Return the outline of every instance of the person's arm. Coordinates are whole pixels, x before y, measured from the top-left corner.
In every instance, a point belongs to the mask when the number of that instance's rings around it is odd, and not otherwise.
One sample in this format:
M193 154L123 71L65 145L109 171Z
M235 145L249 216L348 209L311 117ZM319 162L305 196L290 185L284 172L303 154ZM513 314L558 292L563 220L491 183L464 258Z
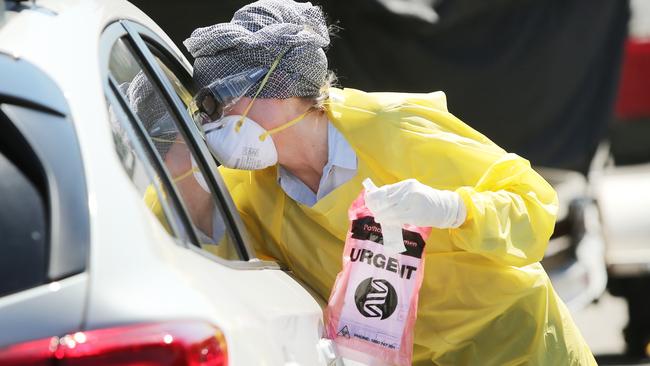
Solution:
M462 187L456 190L462 199L467 213L465 221L460 227L450 230L450 236L454 245L469 252L477 253L505 265L522 266L542 260L549 239L553 231L558 205L556 192L542 177L531 168L528 161L514 154L506 154L487 169L476 185L472 187Z
M554 227L558 202L554 189L532 169L529 162L515 154L508 153L481 134L447 111L441 92L411 98L396 117L400 122L402 150L409 163L386 156L379 157L381 162L388 162L393 176L407 178L412 176L429 187L418 191L438 191L421 200L415 199L411 202L425 202L428 206L419 212L432 212L430 226L448 228L451 244L457 249L479 254L503 265L523 266L541 260ZM431 243L433 252L437 250L435 243ZM406 202L401 197L395 201ZM438 190L430 187L437 187L445 190ZM449 250L443 245L441 250Z
M217 173L221 176L231 196L246 230L245 237L249 239L255 251L256 257L261 260L277 262L280 266L286 267L287 262L284 254L270 232L265 231L265 224L262 222L265 218L258 215L252 202L250 202L251 192L260 188L252 185L254 172L227 168L223 166L219 166Z
M550 185L530 167L528 161L514 154L505 154L488 165L473 186L462 186L454 191L436 189L413 179L407 179L366 193L366 204L378 222L397 225L410 224L448 230L452 244L461 250L479 254L503 265L523 266L543 259L548 240L553 231L557 208L557 195ZM465 162L474 169L479 169L478 162Z

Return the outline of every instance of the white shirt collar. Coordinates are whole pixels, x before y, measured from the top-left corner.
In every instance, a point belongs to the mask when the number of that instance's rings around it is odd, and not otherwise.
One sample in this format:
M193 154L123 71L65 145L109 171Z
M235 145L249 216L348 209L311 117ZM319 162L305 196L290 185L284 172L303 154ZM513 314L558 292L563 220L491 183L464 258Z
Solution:
M288 171L279 165L277 181L288 196L298 202L308 206L312 206L320 199L356 175L357 169L357 157L355 152L339 131L335 128L331 122L328 122L328 161L324 167L323 172L317 193L315 194L301 181Z

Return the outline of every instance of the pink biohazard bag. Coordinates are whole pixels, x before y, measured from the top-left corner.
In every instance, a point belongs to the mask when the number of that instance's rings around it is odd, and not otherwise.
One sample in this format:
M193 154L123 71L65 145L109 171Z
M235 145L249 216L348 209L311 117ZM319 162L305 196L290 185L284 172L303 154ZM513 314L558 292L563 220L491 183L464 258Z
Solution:
M347 236L343 254L343 270L338 274L325 312L327 337L337 344L340 354L345 358L371 365L411 365L414 327L416 318L418 297L424 274L424 253L425 241L432 230L405 224L402 231L406 252L391 255L384 250L381 227L374 219L364 202L364 190L358 198L353 202L348 212L351 223Z

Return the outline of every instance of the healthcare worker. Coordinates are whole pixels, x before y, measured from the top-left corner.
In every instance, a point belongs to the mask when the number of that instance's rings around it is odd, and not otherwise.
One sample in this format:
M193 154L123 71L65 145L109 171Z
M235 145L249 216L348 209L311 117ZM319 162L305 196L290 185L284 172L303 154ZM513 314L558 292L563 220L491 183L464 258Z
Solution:
M413 365L595 365L594 358L540 264L554 226L557 207L557 194L530 166L527 160L505 151L448 112L444 94L373 93L330 87L325 49L329 43L328 28L319 7L287 0L261 0L239 9L230 22L197 29L184 44L195 58L194 79L202 89L196 96L193 115L203 125L208 146L221 165L221 173L260 254L284 264L324 299L328 298L336 276L341 269L341 257L348 227L347 209L361 191L363 179L370 177L380 188L372 193L376 206L370 208L379 220L434 227L426 245L426 264L415 329Z

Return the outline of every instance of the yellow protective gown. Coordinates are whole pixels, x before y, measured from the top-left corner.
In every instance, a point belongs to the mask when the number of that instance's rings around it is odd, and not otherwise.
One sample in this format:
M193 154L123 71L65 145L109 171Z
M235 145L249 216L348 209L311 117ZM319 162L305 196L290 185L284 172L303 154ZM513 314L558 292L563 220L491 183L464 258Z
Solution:
M412 178L437 189L454 190L460 194L467 208L468 215L465 223L457 229L434 230L427 242L424 280L420 293L415 333L413 365L595 365L594 358L540 264L554 226L558 198L552 187L531 168L528 161L505 151L448 112L444 92L426 94L368 93L351 89L332 89L327 109L331 121L351 145L358 157L358 174L310 207L297 203L287 196L277 183L277 166L254 172L219 168L261 257L272 257L284 264L326 300L341 266L341 256L349 224L347 214L349 206L361 191L363 178L370 177L378 186Z

